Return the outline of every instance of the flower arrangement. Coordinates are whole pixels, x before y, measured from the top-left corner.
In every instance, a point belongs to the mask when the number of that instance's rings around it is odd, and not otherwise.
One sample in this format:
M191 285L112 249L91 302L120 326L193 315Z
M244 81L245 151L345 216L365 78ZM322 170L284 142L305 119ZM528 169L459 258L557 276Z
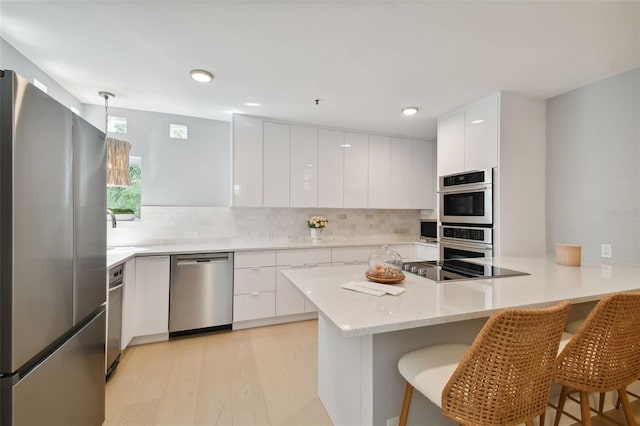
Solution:
M321 216L312 216L311 218L307 220L307 224L308 228L323 228L327 227L328 221L325 217Z

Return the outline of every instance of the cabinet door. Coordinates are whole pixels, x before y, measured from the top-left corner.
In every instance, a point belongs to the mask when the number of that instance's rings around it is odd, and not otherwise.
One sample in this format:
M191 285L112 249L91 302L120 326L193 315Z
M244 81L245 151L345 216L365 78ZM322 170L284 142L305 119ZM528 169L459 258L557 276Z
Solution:
M289 179L290 167L290 148L289 139L290 125L266 122L264 124L264 157L263 166L264 170L263 177L263 206L268 207L289 207L289 191L290 183Z
M263 124L262 119L240 115L233 115L233 206L258 207L262 206L263 150Z
M135 309L136 268L136 259L131 259L125 263L124 270L124 276L122 322L121 349L123 350L127 347L134 336L137 328L137 317Z
M135 301L134 312L138 319L136 329L135 336L142 336L163 333L168 333L169 293L170 269L170 260L169 256L136 257Z
M438 260L439 256L439 250L437 245L432 245L416 244L415 251L416 249L416 260L427 260L429 261Z
M280 272L284 269L300 269L304 267L300 266L294 267L288 266L281 266L277 268L276 289L276 316L296 314L305 312L305 300L298 290L294 288L290 281Z
M433 142L415 140L413 143L412 166L412 176L411 181L412 185L411 196L411 207L415 209L435 209L435 191L436 185L433 167L434 162L433 147Z
M389 244L387 247L397 252L401 257L403 261L412 261L416 259L416 249L414 244Z
M465 164L465 170L473 170L497 167L498 155L498 93L477 101L465 108L465 148L464 152Z
M371 208L385 209L390 207L391 179L391 138L382 136L370 135L369 140L368 189L368 207Z
M368 155L369 150L368 135L364 134L352 133L346 132L344 142L344 208L366 208L368 205Z
M437 137L437 176L442 176L465 171L465 166L464 162L465 158L465 115L464 111L460 111L438 120Z
M317 207L318 142L318 128L295 126L291 126L290 133L291 170L290 195L290 207Z
M407 209L411 208L412 176L412 141L408 139L392 138L391 147L391 208L403 209Z
M318 138L318 207L343 208L344 166L344 158L343 154L345 142L344 141L344 132L335 130L325 129L319 129Z

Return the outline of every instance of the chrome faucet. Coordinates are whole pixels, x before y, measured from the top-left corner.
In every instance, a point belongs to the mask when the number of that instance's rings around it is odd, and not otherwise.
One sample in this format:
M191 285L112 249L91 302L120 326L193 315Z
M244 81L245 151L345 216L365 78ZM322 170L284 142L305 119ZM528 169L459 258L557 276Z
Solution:
M116 228L117 226L116 217L112 210L111 209L107 209L107 215L108 213L111 217L112 223L112 228Z

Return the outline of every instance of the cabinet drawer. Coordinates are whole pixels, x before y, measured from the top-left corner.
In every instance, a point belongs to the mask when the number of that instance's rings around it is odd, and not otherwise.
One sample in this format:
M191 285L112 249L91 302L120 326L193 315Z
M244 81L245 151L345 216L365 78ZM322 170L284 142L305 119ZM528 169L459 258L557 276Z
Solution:
M367 263L369 256L379 250L379 246L368 246L364 247L348 247L332 248L332 257L331 259L332 263Z
M247 268L265 266L275 266L276 262L276 256L275 251L271 250L265 251L258 251L236 252L234 254L234 268Z
M301 265L310 264L331 263L331 248L319 248L317 249L308 249L286 250L277 250L277 265Z
M234 272L234 294L236 295L253 293L258 292L262 292L275 291L275 284L276 278L275 271L275 267L272 267L236 269Z
M248 294L234 296L233 320L234 322L271 317L275 316L275 292L264 292L260 293Z

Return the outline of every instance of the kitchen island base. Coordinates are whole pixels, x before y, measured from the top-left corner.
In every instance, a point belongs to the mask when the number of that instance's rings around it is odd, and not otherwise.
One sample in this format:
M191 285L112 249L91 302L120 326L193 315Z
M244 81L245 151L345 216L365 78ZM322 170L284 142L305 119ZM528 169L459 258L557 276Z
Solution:
M318 319L318 394L334 425L339 426L369 425L386 426L393 423L400 413L405 384L397 368L398 359L405 353L427 346L445 343L456 343L471 344L488 318L481 318L350 338L342 337L331 323L319 314ZM431 426L448 426L456 424L441 414L440 409L418 392L414 392L408 424L427 424ZM596 303L587 302L571 306L570 320L584 317ZM607 394L605 409L613 409L615 402L615 394ZM580 406L569 402L565 408L571 413L579 416ZM555 404L560 390L559 386L553 385L550 401ZM545 424L553 424L555 409L548 408ZM560 425L569 425L575 422L564 415ZM598 394L592 394L591 405L597 407ZM630 389L640 390L640 381L631 385Z

